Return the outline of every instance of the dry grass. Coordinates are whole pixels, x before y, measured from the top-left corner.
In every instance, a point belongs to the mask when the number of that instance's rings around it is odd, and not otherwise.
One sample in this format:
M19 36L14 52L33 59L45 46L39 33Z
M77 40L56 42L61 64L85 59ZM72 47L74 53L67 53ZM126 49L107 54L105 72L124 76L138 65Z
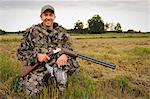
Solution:
M116 67L115 71L90 62L84 60L78 59L81 66L74 76L69 77L69 83L65 93L63 97L69 99L74 98L93 99L98 98L103 99L107 99L111 98L118 99L122 98L127 99L131 98L146 99L150 99L150 61L149 63L150 57L150 38L120 38L114 39L116 38L96 39L91 39L85 40L87 39L76 40L73 38L83 37L83 34L78 36L72 36L73 40L73 46L76 51L82 54L94 57L101 60L106 60L106 61L115 63L117 67ZM17 93L13 91L10 87L14 77L20 71L16 69L21 68L21 64L16 58L16 50L20 42L16 41L8 42L0 42L0 77L1 75L0 82L0 96L5 96L9 98L13 97L17 97ZM44 90L44 95L39 97L46 99L50 96L49 94L51 91L47 89ZM20 37L16 37L16 35L4 37L2 35L0 38L7 39L20 39ZM51 96L54 96L58 94L57 92L53 92ZM86 35L89 36L97 36L95 35ZM6 71L8 72L3 72L4 68ZM2 74L2 73L7 74L7 76ZM135 34L140 36L142 34ZM111 36L112 34L107 35ZM107 36L106 34L103 36ZM8 69L5 69L7 67Z

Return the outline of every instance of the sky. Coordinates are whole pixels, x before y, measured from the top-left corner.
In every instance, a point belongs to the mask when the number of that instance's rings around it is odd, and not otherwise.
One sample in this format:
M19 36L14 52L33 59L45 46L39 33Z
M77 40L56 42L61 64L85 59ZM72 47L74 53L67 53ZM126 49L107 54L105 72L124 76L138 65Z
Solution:
M116 24L118 21L121 25L123 30L126 31L129 29L133 29L137 31L141 30L145 32L150 31L150 0L0 0L0 29L2 29L6 31L15 31L24 30L34 24L37 24L41 22L40 16L40 12L42 7L47 4L49 4L55 8L56 19L55 22L57 22L64 27L68 29L74 28L74 23L80 20L83 22L85 27L87 27L87 20L91 18L96 14L100 15L104 23L112 23L112 22Z

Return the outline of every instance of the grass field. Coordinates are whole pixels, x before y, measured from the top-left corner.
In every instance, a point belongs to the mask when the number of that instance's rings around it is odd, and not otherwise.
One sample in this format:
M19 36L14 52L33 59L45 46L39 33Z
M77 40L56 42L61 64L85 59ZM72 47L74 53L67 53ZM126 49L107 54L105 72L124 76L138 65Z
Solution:
M74 50L81 54L82 54L96 58L100 60L103 60L114 63L117 66L115 70L110 69L84 60L78 59L80 66L76 73L69 78L69 82L65 92L62 97L66 99L136 99L134 98L141 99L150 99L150 34L98 34L100 35L93 34L91 35L87 34L85 35L82 34L78 35L71 35ZM22 93L16 93L17 85L17 76L20 71L21 67L21 63L17 60L16 55L16 50L20 43L21 36L17 35L6 35L4 36L0 36L0 97L5 99L6 98L15 99L20 97L24 97ZM55 97L60 93L50 87L44 89L43 94L40 95L40 99L56 99Z

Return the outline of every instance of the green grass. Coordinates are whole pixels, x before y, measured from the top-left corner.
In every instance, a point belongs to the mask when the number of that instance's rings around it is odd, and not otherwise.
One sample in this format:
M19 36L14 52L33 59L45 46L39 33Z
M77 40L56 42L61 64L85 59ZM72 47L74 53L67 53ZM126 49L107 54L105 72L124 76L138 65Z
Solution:
M128 84L128 80L127 80L126 76L122 75L118 78L118 84L121 89L124 90L124 89L127 85Z
M0 54L0 78L2 78L0 81L2 83L3 83L9 79L17 75L19 71L19 68L15 67L15 63L5 54Z
M0 94L3 94L4 96L4 97L10 94L14 94L12 93L17 90L18 85L18 81L17 76L19 74L20 68L17 68L15 65L17 64L12 61L14 60L11 60L9 56L5 53L5 54L0 53L0 87L1 89Z
M144 56L150 54L150 48L144 47L136 47L132 49L131 52L137 55L143 55Z
M102 39L115 38L150 38L150 36L100 36L96 37L84 37L80 38L82 37L75 38L75 40L82 40L95 39Z
M2 38L1 40L0 38L0 43L4 43L3 42L7 43L8 41L8 43L15 42L20 42L22 40L19 38L11 38L13 39L8 38L4 39L6 38Z

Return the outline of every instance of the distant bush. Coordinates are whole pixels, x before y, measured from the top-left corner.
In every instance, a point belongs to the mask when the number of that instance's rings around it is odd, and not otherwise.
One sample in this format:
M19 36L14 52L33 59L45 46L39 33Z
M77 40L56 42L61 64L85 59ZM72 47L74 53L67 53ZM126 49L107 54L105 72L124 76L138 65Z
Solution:
M83 29L71 29L67 30L68 33L73 34L85 34L89 33L89 32L87 28Z
M0 35L2 35L6 33L5 31L0 29Z

